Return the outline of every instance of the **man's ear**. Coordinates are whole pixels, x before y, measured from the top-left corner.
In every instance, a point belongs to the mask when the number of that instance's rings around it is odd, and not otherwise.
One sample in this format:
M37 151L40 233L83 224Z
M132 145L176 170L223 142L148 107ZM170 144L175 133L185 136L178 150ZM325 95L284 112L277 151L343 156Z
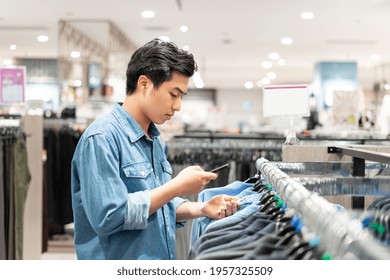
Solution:
M138 81L137 85L140 91L146 91L146 90L150 85L150 81L148 77L144 75L140 75Z

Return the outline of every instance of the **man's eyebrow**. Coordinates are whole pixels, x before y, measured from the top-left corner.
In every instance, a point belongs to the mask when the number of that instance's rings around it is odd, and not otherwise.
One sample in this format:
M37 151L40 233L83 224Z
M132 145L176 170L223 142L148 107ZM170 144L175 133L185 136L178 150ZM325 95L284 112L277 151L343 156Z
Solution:
M181 93L182 95L186 95L187 93L182 91L179 87L175 87L174 89L175 89Z

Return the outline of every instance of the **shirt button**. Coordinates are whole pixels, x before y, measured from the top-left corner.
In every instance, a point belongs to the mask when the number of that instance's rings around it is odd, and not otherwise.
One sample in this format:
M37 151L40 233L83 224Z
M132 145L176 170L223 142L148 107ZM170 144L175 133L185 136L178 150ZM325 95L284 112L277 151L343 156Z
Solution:
M145 172L143 171L141 171L141 175L145 175Z

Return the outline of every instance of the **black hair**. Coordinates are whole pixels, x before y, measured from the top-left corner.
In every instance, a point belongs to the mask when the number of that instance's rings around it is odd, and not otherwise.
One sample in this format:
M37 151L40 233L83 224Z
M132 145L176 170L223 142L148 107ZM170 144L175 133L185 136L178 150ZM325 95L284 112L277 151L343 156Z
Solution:
M153 83L156 90L163 82L168 81L172 78L172 73L176 71L188 77L191 77L197 69L197 65L192 54L184 50L180 49L172 42L166 42L159 39L154 39L147 43L133 53L127 67L126 76L126 92L128 96L135 91L140 75L146 75Z

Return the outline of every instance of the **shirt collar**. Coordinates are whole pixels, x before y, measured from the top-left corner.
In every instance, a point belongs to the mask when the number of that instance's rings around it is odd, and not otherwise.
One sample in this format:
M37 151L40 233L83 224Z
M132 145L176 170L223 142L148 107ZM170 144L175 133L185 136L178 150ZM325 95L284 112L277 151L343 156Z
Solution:
M127 133L130 137L130 141L134 143L144 136L146 137L145 133L138 123L137 122L129 113L125 111L121 105L124 103L116 103L112 111L113 115L115 116L122 127ZM158 129L154 123L151 123L148 129L149 134L152 138L153 139L160 135L160 133Z

